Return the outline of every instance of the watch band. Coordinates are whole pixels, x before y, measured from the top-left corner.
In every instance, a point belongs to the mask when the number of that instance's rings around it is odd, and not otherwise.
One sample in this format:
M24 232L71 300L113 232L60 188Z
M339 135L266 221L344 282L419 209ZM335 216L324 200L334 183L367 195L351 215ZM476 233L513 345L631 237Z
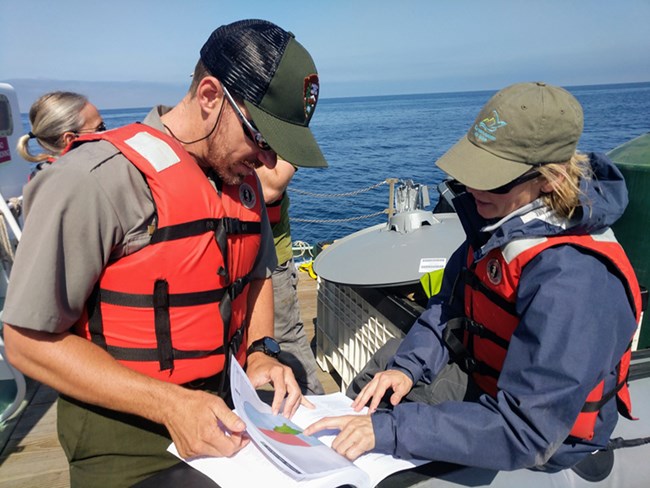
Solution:
M255 352L262 352L267 355L271 357L275 358L280 354L281 350L280 346L274 338L267 336L253 342L247 350L247 356Z

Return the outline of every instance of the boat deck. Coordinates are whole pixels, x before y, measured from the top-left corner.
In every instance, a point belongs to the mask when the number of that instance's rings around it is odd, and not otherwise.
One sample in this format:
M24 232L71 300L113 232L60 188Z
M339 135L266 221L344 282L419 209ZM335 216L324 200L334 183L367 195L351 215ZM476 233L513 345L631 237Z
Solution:
M56 431L56 392L50 388L28 380L27 406L20 416L10 421L0 436L0 446L5 446L0 455L0 485L9 488L31 488L37 486L52 488L64 488L69 487L68 465L64 454L58 442ZM299 273L299 281L298 292L302 318L310 341L313 340L317 306L317 283L305 273ZM339 391L337 379L318 369L319 377L327 393Z

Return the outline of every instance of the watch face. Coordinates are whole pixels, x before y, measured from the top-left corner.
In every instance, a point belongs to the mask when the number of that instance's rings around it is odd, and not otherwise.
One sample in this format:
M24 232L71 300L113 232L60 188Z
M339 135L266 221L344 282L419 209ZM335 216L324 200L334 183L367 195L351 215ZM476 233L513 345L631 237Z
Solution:
M275 339L269 337L265 337L264 340L264 346L266 350L269 354L274 355L274 356L279 354L281 350L279 345Z

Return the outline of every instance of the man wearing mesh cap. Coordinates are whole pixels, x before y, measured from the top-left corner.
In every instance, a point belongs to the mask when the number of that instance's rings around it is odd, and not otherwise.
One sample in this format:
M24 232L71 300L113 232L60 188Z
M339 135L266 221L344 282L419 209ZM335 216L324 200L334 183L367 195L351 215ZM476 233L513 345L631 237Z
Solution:
M277 157L323 165L324 158L308 127L317 102L318 76L310 55L290 33L267 21L245 20L217 28L203 46L189 91L176 107L155 107L143 123L80 138L57 163L34 179L24 191L28 215L3 315L7 356L21 371L59 391L58 418L59 438L70 462L71 486L130 486L179 461L165 451L172 439L182 456L230 456L246 445L245 425L218 395L228 398L227 372L230 353L242 364L255 387L271 382L274 389L273 412L290 416L304 399L290 369L278 362L273 336L273 300L270 276L277 263L260 187L254 171L257 166L275 167Z

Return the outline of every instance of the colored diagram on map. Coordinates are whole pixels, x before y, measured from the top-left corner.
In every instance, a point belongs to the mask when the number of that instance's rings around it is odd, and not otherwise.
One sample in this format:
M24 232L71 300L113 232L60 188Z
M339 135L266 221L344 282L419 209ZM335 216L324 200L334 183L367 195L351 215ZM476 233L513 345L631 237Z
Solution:
M318 437L304 435L302 428L286 417L274 414L270 406L261 401L247 376L236 360L233 360L230 371L232 396L236 412L246 424L247 432L253 441L266 458L288 475L295 479L302 479L320 477L327 473L344 469L356 469L351 462L322 442Z
M294 424L285 417L261 412L248 402L244 402L244 406L246 414L259 430L264 435L275 441L286 445L307 447L324 445L319 440L314 437L302 435L302 429Z

